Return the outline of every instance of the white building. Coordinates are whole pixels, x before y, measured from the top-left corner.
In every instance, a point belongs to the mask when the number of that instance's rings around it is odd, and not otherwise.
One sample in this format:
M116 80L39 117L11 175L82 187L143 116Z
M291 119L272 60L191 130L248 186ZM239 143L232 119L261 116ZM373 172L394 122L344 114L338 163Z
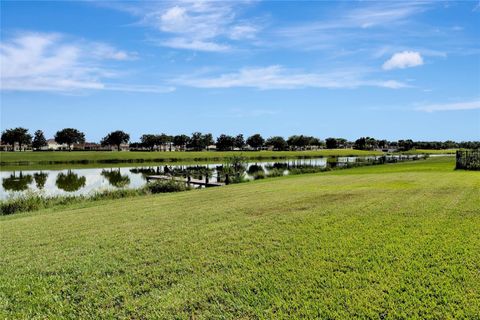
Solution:
M68 150L68 145L66 144L59 144L53 139L48 139L47 142L47 146L42 147L41 150Z

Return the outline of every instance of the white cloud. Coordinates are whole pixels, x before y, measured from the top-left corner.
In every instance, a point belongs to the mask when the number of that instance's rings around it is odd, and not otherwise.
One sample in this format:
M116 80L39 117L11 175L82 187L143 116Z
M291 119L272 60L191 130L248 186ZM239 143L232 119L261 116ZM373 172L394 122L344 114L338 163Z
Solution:
M347 13L344 18L344 24L347 24L363 28L368 28L381 25L387 25L398 22L401 22L410 17L426 10L425 2L393 2L375 3L375 2L371 5L366 5L361 8L352 10Z
M23 91L50 91L65 92L77 90L119 90L137 92L169 92L171 88L157 87L148 87L136 85L123 85L110 84L104 80L117 77L118 73L103 66L109 60L115 60L119 61L133 59L135 56L104 43L68 40L66 36L54 33L23 33L0 44L0 61L2 68L0 74L0 90Z
M385 70L400 69L418 66L423 65L423 58L419 52L409 51L405 51L393 54L392 57L383 64L383 69Z
M428 105L424 105L416 108L417 111L431 112L442 111L448 111L469 110L480 109L480 99L476 100L459 102L454 103L432 104Z
M124 51L119 50L107 44L103 43L90 43L92 44L86 43L88 44L83 44L89 53L93 57L100 59L108 59L120 61L133 60L137 59L137 53L128 53Z
M192 40L184 38L172 38L160 43L164 46L179 49L186 49L199 51L212 52L219 52L228 51L231 46L219 44L214 42L199 40Z
M106 5L116 9L126 11L141 19L141 24L149 26L161 31L162 38L153 42L162 46L179 49L214 52L222 52L232 49L230 42L248 39L253 39L259 28L252 23L246 23L238 18L237 8L247 5L252 1L226 1L194 0L178 0L176 1L148 2L140 4L130 5L124 3L120 4Z
M253 39L258 31L258 28L254 26L250 25L238 25L233 27L232 27L229 34L229 37L234 40L249 39Z
M252 68L243 68L236 72L222 74L217 76L205 77L193 77L189 76L177 78L172 82L182 85L200 88L222 88L245 87L255 88L264 90L271 89L294 89L311 87L314 88L355 88L361 86L372 86L390 88L396 89L409 86L408 85L392 80L385 81L381 80L370 80L364 79L364 75L353 71L339 71L321 74L319 73L306 73L284 68L278 65L273 66Z

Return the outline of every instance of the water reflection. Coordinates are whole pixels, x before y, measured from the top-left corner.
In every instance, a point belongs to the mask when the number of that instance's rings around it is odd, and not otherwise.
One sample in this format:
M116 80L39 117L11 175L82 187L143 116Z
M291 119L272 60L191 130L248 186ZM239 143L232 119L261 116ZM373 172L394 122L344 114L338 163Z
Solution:
M362 165L376 164L401 161L406 159L415 160L420 156L401 156L373 156L371 157L340 157L287 160L246 163L240 160L214 164L178 165L174 164L124 168L96 168L74 169L66 171L57 170L27 171L22 172L6 171L0 171L0 199L7 199L9 196L8 191L15 192L12 196L16 196L29 189L35 192L40 191L46 196L53 196L75 192L80 195L86 195L103 190L121 188L138 188L145 185L147 176L154 175L171 175L185 177L189 176L193 179L204 180L208 177L210 182L226 182L232 183L255 179L293 174L312 173L326 170L336 167L352 167Z
M63 190L67 192L74 192L85 186L86 180L85 176L81 176L71 171L73 170L68 170L67 174L63 173L63 172L58 174L56 181L56 185L58 188Z
M40 190L42 190L44 187L48 177L48 173L40 172L38 173L34 173L34 178L36 185L36 187Z
M28 175L30 174L24 175L21 171L18 176L17 176L15 172L13 172L8 178L4 178L2 182L2 185L5 190L18 192L19 191L24 191L28 189L28 185L33 181L32 175Z
M257 164L254 164L250 165L247 171L248 174L250 175L254 175L260 172L262 172L264 173L265 171L263 167Z
M120 169L116 170L110 169L110 171L106 170L102 170L101 175L105 177L109 182L112 186L119 188L127 187L130 183L130 179L128 175L122 175Z

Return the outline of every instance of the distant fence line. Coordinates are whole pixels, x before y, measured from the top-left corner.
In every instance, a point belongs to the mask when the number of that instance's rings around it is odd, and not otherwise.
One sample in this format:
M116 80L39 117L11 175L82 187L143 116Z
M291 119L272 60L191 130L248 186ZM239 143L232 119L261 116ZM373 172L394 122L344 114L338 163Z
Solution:
M456 153L456 169L475 170L480 170L480 149L475 149L477 150L458 150Z

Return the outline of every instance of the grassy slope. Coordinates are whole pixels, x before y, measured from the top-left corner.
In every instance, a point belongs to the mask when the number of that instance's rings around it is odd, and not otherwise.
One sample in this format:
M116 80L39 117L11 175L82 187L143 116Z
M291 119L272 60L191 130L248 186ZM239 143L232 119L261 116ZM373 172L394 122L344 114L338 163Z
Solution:
M430 159L426 161L353 169L320 174L288 177L176 194L134 198L4 217L0 218L0 317L79 318L247 318L379 318L480 318L480 172L453 171L453 159Z
M295 157L336 156L361 155L370 155L381 154L381 152L356 150L350 149L331 149L329 150L307 151L278 151L238 152L220 152L212 151L190 152L100 152L85 151L63 152L0 152L0 162L4 165L21 162L37 163L44 162L52 163L57 162L62 162L66 163L71 162L90 161L94 162L103 161L136 161L140 160L151 161L174 161L222 159L236 155L240 155L250 158L261 159Z
M445 154L455 154L458 149L442 149L438 150L426 149L417 149L413 150L402 152L402 154Z

